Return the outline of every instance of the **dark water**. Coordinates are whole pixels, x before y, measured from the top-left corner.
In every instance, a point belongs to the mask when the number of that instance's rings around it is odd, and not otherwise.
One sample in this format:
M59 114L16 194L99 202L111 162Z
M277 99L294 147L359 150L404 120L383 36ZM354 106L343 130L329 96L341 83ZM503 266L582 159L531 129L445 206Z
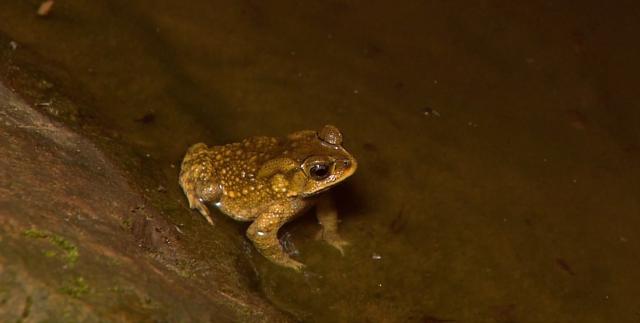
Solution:
M317 129L327 122L339 126L345 136L345 146L359 159L359 171L349 182L334 191L342 216L341 233L352 243L344 256L312 238L318 228L310 217L293 222L284 229L309 269L301 275L258 261L259 288L270 301L304 321L317 322L625 322L640 322L640 113L638 98L640 7L630 2L565 4L553 2L512 3L497 1L408 1L392 5L385 1L276 1L148 1L58 1L50 17L36 18L37 1L0 1L0 30L17 42L16 56L24 50L34 53L37 61L67 92L74 93L93 118L154 162L149 163L162 185L179 198L175 165L189 145L200 140L214 145L254 135L282 135L300 129ZM243 225L228 224L217 229L242 231Z

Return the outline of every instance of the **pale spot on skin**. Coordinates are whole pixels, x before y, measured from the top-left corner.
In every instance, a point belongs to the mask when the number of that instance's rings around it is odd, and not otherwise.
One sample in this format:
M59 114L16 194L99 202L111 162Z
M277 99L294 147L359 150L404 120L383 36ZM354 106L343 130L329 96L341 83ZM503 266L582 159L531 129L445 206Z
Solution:
M285 188L288 186L288 182L285 177L281 174L277 174L272 177L271 182L271 189L277 192L282 192L287 189Z

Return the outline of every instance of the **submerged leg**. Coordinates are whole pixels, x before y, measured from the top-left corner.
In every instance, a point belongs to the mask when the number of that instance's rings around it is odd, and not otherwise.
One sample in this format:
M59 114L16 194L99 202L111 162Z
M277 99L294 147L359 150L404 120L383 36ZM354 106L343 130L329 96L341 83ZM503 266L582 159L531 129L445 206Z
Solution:
M250 226L247 231L247 237L251 240L258 251L266 258L272 262L282 266L288 267L298 271L304 267L303 264L290 258L284 251L277 236L278 231L299 209L294 206L284 205L276 205L271 207L265 212L258 216Z
M316 206L316 215L319 223L322 227L320 234L321 238L339 251L344 255L344 247L348 245L349 243L341 238L337 232L338 224L337 212L333 201L329 195L324 194L319 197Z

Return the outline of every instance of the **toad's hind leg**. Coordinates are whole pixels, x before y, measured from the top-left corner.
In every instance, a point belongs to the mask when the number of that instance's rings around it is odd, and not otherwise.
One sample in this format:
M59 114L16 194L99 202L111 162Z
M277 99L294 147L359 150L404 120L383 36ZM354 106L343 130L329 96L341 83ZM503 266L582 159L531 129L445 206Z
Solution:
M279 265L291 268L298 271L304 267L303 264L290 258L284 251L278 239L277 234L280 227L286 223L300 208L294 206L284 205L274 205L257 217L247 230L247 237L251 240L258 251L266 258L272 262Z
M188 200L190 209L197 209L209 223L214 225L208 209L205 203L210 202L217 201L220 196L221 190L214 177L214 166L206 144L199 143L190 147L183 160L180 173L179 182Z

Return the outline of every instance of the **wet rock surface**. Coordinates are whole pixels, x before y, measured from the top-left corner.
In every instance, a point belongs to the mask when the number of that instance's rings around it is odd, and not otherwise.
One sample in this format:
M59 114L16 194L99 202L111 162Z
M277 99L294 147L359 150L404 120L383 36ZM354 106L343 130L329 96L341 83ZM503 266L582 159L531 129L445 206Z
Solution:
M191 254L179 227L165 217L130 183L130 179L89 140L77 134L33 109L9 89L0 83L0 199L0 322L55 320L86 321L116 320L121 321L212 321L219 322L256 321L275 322L290 320L263 300L259 294L251 290L247 279L238 274L239 267L251 272L250 264L238 260L241 256L227 253L224 258L232 261L206 261Z

